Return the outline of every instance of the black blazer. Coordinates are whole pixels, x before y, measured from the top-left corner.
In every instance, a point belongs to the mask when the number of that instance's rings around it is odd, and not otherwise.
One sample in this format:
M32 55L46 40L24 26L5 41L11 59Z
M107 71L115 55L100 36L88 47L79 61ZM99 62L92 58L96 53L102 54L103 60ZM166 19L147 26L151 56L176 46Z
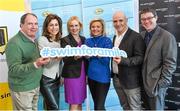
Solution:
M123 56L119 65L118 63L119 78L121 83L123 87L127 89L131 89L139 87L141 84L141 70L144 57L145 49L145 44L143 39L141 35L138 33L134 31L129 28L128 29L123 38L120 44L119 49L124 50L127 54L128 57L127 58L123 58ZM114 45L116 35L113 39L113 43Z
M62 77L67 78L75 78L80 77L81 69L81 65L82 61L86 58L83 58L83 57L77 60L74 59L74 57L63 57L64 66L62 70ZM63 49L66 45L70 45L72 47L77 47L78 45L78 44L75 40L71 34L70 34L66 36L61 39L61 47L63 47ZM82 44L84 44L85 40L85 37L81 36L80 36Z

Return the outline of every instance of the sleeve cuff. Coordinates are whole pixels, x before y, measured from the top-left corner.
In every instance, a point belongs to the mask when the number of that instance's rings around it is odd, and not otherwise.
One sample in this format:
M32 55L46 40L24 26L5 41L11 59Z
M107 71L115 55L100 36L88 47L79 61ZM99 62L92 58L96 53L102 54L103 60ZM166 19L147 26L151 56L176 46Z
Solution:
M35 68L39 68L36 63L37 62L32 63L34 64Z

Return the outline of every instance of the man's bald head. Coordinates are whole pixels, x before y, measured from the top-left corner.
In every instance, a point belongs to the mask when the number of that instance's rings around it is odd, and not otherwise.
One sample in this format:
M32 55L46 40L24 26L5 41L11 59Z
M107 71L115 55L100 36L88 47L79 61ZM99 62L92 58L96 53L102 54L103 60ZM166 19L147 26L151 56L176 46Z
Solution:
M120 35L126 31L128 27L127 25L128 19L127 19L125 14L121 11L116 11L113 15L113 23L114 27L116 30L118 34L119 35Z
M119 17L126 19L127 19L125 14L123 13L125 12L120 11L116 11L113 15L113 19L118 16Z

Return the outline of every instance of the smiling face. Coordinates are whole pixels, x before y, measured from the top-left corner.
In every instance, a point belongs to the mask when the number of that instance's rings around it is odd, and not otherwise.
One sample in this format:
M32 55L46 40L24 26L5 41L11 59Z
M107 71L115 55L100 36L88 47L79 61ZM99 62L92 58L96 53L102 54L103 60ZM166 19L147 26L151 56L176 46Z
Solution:
M103 35L103 25L100 23L102 22L96 21L92 23L91 24L90 29L92 37L93 35L94 37Z
M79 35L81 27L80 26L79 22L76 20L72 20L69 25L69 30L72 35Z
M36 17L32 15L28 14L30 15L27 15L24 21L24 23L21 23L20 26L22 31L28 36L32 38L35 38L35 36L38 30L38 21Z
M113 25L119 35L120 35L127 30L128 26L127 25L127 19L125 15L121 12L116 12L113 17Z
M148 13L143 13L140 15L141 19L141 23L144 28L149 32L151 31L156 27L157 23L157 16L153 15L153 13L151 12L146 12Z
M56 37L57 33L58 35L59 29L59 24L57 19L52 19L49 23L47 29L50 34L52 37Z

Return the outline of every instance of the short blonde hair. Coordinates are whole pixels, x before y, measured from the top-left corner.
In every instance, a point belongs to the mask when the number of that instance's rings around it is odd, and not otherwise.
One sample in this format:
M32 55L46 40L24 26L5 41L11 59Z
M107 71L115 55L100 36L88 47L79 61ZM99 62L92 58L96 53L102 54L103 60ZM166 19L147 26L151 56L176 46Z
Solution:
M103 32L102 30L102 36L105 36L106 34L105 27L105 23L103 19L99 18L94 18L96 19L91 20L89 27L90 31L90 35L92 36L91 29L91 27L94 22L98 22L101 23L102 27Z

